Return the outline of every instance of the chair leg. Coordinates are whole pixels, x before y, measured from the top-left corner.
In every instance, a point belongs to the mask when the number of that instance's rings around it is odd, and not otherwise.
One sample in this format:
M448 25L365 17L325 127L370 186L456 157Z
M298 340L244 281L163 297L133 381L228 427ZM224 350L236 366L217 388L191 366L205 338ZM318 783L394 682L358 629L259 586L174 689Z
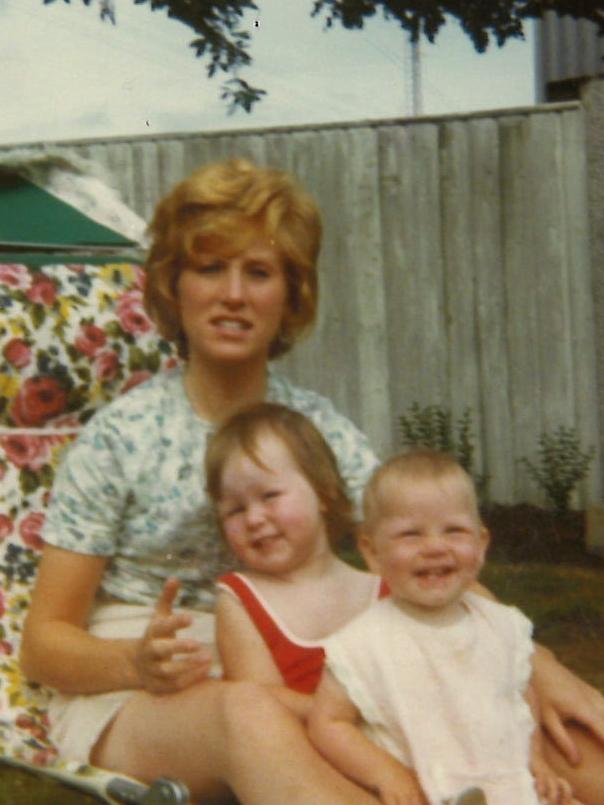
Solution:
M98 800L114 805L188 805L190 797L187 787L178 781L160 777L148 786L130 778L119 776L104 770L83 766L71 771L65 768L48 766L44 767L36 766L13 758L1 757L0 764L42 778L52 779L65 786L91 795Z
M159 778L148 787L123 778L115 778L107 783L106 792L118 802L127 805L186 805L189 801L189 793L187 788L180 782L165 778Z

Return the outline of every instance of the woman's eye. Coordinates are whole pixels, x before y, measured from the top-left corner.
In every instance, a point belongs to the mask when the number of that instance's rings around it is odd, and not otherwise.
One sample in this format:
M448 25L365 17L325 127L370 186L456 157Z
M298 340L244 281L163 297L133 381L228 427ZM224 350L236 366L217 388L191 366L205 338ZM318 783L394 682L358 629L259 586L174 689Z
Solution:
M263 496L265 500L272 499L278 497L280 493L279 490L270 490L265 493L264 494Z
M259 263L257 264L252 264L248 266L248 273L252 276L256 278L262 279L267 278L272 274L269 268L263 264Z
M214 274L219 272L223 269L223 264L219 261L215 261L207 263L198 265L196 271L200 274Z

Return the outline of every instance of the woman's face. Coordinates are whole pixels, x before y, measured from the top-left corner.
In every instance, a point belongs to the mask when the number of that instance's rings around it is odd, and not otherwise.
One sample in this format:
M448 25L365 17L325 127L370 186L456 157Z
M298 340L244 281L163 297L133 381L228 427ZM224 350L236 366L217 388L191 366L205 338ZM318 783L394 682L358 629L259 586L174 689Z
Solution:
M288 293L283 259L278 249L266 239L259 237L237 253L227 255L207 252L194 264L183 269L177 281L177 296L182 327L187 340L189 360L222 364L258 362L265 364L268 358L269 349L281 326L286 310Z

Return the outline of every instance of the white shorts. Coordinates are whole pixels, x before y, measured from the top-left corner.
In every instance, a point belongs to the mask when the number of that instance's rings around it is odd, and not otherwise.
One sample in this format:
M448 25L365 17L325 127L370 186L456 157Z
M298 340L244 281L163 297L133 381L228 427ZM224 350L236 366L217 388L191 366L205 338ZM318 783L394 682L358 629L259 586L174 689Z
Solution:
M50 725L50 736L64 760L88 763L91 752L105 728L113 719L126 702L136 691L132 689L87 695L66 695L56 692L52 696L48 710ZM143 634L155 610L150 606L110 603L98 605L90 619L89 632L98 637L123 638L139 637ZM178 632L178 637L191 637L214 646L214 614L192 610L185 610L194 618L191 626ZM220 676L220 667L216 659L211 676Z

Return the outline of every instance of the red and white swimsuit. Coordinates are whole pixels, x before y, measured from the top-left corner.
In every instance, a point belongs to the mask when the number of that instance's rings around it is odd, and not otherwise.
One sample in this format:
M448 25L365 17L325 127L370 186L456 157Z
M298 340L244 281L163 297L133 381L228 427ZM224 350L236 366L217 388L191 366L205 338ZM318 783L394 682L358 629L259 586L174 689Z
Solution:
M302 693L311 694L315 691L320 679L324 663L325 653L320 641L311 641L298 638L291 632L257 590L249 579L240 573L227 573L218 579L218 587L235 595L244 607L266 644L288 688ZM374 600L385 597L389 593L385 583L376 577Z

